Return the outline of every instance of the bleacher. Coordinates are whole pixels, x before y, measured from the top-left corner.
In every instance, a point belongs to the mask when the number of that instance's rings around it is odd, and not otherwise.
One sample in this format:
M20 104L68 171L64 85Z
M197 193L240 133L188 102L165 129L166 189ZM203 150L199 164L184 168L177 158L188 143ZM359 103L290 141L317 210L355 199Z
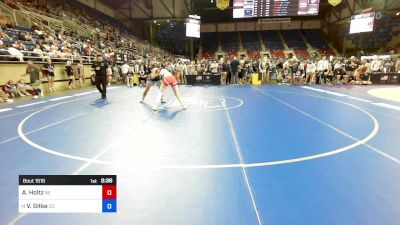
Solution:
M202 38L202 57L205 58L213 58L215 54L215 53L218 49L218 45L219 41L218 33L214 33L203 33L201 34Z
M262 31L261 34L266 49L273 50L283 50L284 48L283 44L281 41L278 31L273 30L269 30L267 31Z
M284 39L289 48L289 49L296 50L306 50L307 48L307 46L300 34L298 30L283 30L281 32Z
M307 41L313 48L320 49L328 49L329 47L329 46L325 40L320 30L302 30L303 34Z
M237 32L221 32L220 35L222 46L223 51L225 52L232 51L236 51L236 53L239 49L240 44L239 37Z
M242 38L242 44L244 49L248 51L260 51L261 49L260 41L258 37L258 32L254 31L249 31L247 32L241 32L240 34Z

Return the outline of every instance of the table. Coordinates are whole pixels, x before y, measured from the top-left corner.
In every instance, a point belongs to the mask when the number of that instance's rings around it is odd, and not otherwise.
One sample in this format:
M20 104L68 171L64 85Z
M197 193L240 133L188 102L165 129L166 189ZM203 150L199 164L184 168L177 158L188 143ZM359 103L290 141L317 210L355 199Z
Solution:
M400 73L371 73L367 74L370 76L370 81L374 84L400 84Z
M186 75L187 83L189 85L221 85L221 75L219 74L215 75L211 74L203 74L201 75Z

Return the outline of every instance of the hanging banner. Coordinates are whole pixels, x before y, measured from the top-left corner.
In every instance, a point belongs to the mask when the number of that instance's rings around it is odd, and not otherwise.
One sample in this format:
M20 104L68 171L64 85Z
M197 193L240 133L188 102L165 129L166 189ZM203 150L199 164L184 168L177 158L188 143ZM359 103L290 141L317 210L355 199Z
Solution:
M229 0L217 0L216 3L217 8L221 9L219 10L224 10L229 7Z
M328 0L329 3L333 6L335 6L341 3L343 1L341 0Z

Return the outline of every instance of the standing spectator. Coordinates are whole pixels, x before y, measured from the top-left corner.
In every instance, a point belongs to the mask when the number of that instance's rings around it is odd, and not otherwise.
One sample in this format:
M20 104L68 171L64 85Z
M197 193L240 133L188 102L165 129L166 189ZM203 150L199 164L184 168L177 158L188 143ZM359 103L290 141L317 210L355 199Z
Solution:
M238 84L238 75L239 61L238 61L236 56L235 58L234 56L233 61L230 62L231 77L233 78L233 82L234 84Z
M65 67L65 70L67 74L69 80L68 87L70 89L74 88L75 86L75 79L73 70L72 65L72 61L70 60L68 60Z
M41 73L39 68L35 66L31 60L28 60L27 63L26 73L23 75L21 76L30 76L30 83L33 88L35 91L35 93L34 98L38 98L39 95L42 94L41 85L41 80L40 82L41 77Z
M328 70L329 66L329 63L327 59L326 61L326 56L323 56L321 60L318 61L317 66L318 73L316 81L317 84L319 84L321 79L321 76L325 76L325 74Z
M126 62L128 61L125 61L121 68L122 74L123 83L128 83L127 78L127 74L130 67L128 63Z
M84 87L85 85L85 71L83 63L83 61L84 60L80 59L79 64L77 66L78 77L80 84L81 87Z
M213 75L217 75L218 73L218 63L215 61L213 61L210 66L210 71Z
M400 73L400 57L398 57L398 58L395 65L395 71L396 73Z
M196 68L195 61L190 61L192 62L188 65L187 70L189 75L196 75L197 73Z
M121 76L120 67L116 64L114 64L112 71L113 74L116 79L116 82L119 83L121 82Z
M381 72L382 70L382 62L376 54L375 56L374 54L373 59L371 63L371 71L374 73Z
M133 87L134 74L133 69L129 67L126 80L127 80L127 87Z
M146 83L146 77L147 77L145 73L144 67L142 64L139 69L139 82L140 86L143 86L141 85ZM143 83L142 82L143 80Z
M113 76L112 68L110 67L108 67L106 71L107 73L107 85L110 86L112 81L112 74Z
M42 66L42 70L45 76L47 77L48 81L48 88L50 92L55 90L54 86L55 74L54 69L55 71L55 67L50 58L48 58L46 63Z
M106 91L107 85L107 68L109 67L108 63L107 63L103 61L103 57L101 55L97 55L96 60L97 61L93 63L92 68L95 72L96 73L95 82L97 88L101 94L101 98L104 99L106 99L106 95L107 89Z
M269 80L269 76L267 76L267 64L263 58L259 64L259 72L261 73L261 77L262 81L264 81L268 82Z

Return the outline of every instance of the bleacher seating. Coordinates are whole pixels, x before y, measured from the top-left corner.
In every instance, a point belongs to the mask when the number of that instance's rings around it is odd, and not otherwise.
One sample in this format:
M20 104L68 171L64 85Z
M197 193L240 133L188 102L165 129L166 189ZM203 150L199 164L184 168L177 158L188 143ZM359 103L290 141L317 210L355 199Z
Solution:
M219 39L218 37L218 33L212 32L214 33L202 33L202 42L203 52L216 52L218 48Z
M286 57L285 52L284 54L283 50L270 50L271 56L276 58L283 59Z
M289 49L298 50L305 50L307 49L307 45L306 44L302 38L298 30L283 30L281 32L285 41L289 48Z
M228 59L229 58L231 59L238 56L236 55L238 54L237 51L232 51L234 50L230 51L229 50L226 54Z
M268 30L270 31L262 31L261 33L264 44L267 50L283 50L284 48L283 44L281 41L278 31L272 30Z
M334 56L337 54L330 48L322 48L324 49L319 49L319 51L322 55L331 56L331 55Z
M212 58L216 57L215 56L215 52L211 51L203 51L202 53L202 57L207 59Z
M250 31L248 32L241 32L242 42L243 46L245 50L259 51L261 50L260 41L258 36L258 32L254 31Z
M298 57L302 58L306 58L310 57L310 55L308 51L306 50L294 50L295 55Z
M247 54L250 59L257 59L261 58L261 56L260 51L249 50L248 49Z
M327 43L320 30L302 30L304 36L308 42L313 48L322 49L328 49L329 47L329 45Z
M236 32L221 32L220 35L222 46L223 51L227 52L230 51L238 51L239 49L239 40L238 33Z

